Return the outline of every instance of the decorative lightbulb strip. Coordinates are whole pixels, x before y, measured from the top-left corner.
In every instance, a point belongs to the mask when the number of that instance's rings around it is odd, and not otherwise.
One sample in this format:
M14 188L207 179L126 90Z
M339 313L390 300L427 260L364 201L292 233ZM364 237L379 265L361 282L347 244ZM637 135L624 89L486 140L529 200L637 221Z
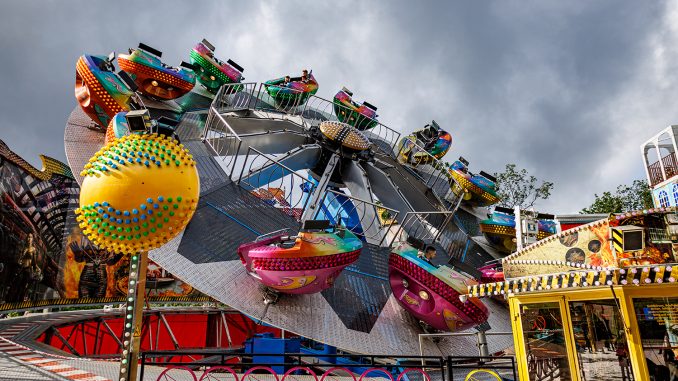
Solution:
M135 380L138 362L138 356L140 348L140 339L143 316L143 308L148 257L147 253L130 255L130 261L127 298L126 302L123 332L123 341L119 377L118 381L122 381Z
M674 284L678 278L678 266L663 264L659 265L632 267L624 269L615 269L580 271L573 271L561 273L537 275L510 279L506 281L469 286L466 294L471 297L480 297L535 292L546 291L564 288L590 288L616 286L637 286L657 284Z

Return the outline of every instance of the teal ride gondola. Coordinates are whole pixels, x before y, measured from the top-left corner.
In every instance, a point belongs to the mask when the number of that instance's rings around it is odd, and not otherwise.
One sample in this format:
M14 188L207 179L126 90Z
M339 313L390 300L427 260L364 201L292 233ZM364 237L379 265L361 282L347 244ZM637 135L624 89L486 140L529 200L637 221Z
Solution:
M277 107L286 109L287 108L296 107L305 104L309 97L315 94L318 89L318 82L310 72L306 77L300 77L290 78L289 76L267 81L263 84L267 92L274 100Z
M360 105L352 100L353 93L344 86L334 97L333 102L335 114L339 121L350 125L360 130L365 130L373 128L378 123L377 120L376 107L367 102L364 102Z
M203 41L198 43L190 52L191 63L196 67L197 80L210 92L215 93L224 85L241 83L244 79L242 73L244 69L236 63L230 59L225 62L223 62L214 56L214 47L207 40L203 39ZM227 87L228 93L234 93L240 91L243 86L237 85Z

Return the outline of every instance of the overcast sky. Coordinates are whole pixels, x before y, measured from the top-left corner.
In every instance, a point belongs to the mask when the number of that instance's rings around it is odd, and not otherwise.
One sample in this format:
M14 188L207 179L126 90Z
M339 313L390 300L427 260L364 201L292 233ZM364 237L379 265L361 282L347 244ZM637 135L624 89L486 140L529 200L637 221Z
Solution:
M445 159L452 161L461 154L471 162L471 171L499 172L506 163L516 163L538 177L556 183L552 198L537 205L543 212L572 213L592 203L593 195L645 176L638 146L664 127L678 120L678 3L623 1L476 1L451 2L373 1L291 1L269 2L243 1L4 1L0 6L0 138L30 162L37 165L39 152L64 160L63 133L66 119L76 104L73 92L76 59L84 53L106 54L113 50L121 52L141 41L163 51L163 59L172 66L189 58L189 49L204 36L217 47L216 55L224 60L231 58L244 67L247 81L261 81L310 68L320 83L319 96L329 98L343 85L354 91L356 100L366 100L378 107L382 123L407 133L434 119L453 135L453 148Z

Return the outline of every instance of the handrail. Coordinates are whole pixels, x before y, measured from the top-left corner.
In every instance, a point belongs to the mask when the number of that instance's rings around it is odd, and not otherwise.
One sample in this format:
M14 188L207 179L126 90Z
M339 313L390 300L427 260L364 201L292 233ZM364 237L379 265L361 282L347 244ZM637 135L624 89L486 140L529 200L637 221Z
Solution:
M367 239L379 239L379 246L384 242L386 235L383 229L383 225L379 214L376 213L380 208L389 212L392 217L390 218L395 220L400 212L396 210L377 203L350 196L332 189L328 189L324 195L314 217L316 219L321 212L327 217L333 217L336 224L339 224L341 212L361 214L358 218L360 226L360 230L356 226L352 228L344 225L347 229L356 235L364 237ZM326 210L326 203L328 197L333 195L335 201L339 197L346 198L337 208L335 216L327 216L330 211ZM371 207L375 209L375 217L370 221L366 220L367 215L364 207ZM366 233L373 228L377 229L376 233L369 235ZM360 211L362 208L362 213Z
M335 112L335 106L347 112L353 112L355 111L343 105L334 103L334 102L316 95L309 97L304 106L297 114L305 119L309 119L318 122L326 120L338 121L339 119ZM388 156L394 157L395 153L395 147L400 138L399 132L385 125L373 118L363 117L376 123L375 126L362 132L374 143L375 147ZM381 141L387 144L389 148L387 149L380 144L377 144Z
M216 156L220 156L225 164L226 168L231 168L228 174L229 178L233 179L233 174L235 170L236 162L242 146L242 139L231 127L216 108L210 107L202 139L212 150ZM225 126L225 129L222 128L218 129L214 128L217 123ZM226 159L230 156L230 160Z
M246 82L242 83L231 83L221 86L218 91L211 104L211 106L221 112L226 112L245 109L249 109L251 106L252 98L255 97L255 90L257 86L257 82ZM223 107L224 104L228 105L229 107ZM229 98L228 101L224 99Z
M279 204L285 213L300 221L303 212L307 206L309 198L305 197L302 190L296 190L295 183L296 178L298 181L297 186L307 189L311 194L316 185L314 183L300 175L294 170L281 163L277 159L258 150L250 146L247 151L237 182L239 185L244 184L248 185L250 190L255 196L268 199L274 201L274 204ZM273 174L271 172L269 179L262 183L267 185L267 189L255 184L250 184L246 179L253 173L272 167L281 168L281 176L274 180L271 178ZM287 187L290 191L282 197L269 191L275 188L285 191ZM272 186L276 182L280 182L280 186ZM255 163L262 163L254 169ZM245 169L249 164L249 169L246 174ZM258 159L263 158L264 162Z
M285 232L291 230L288 228L283 228L264 234L260 235L256 238L254 242L258 242L265 239L265 238L277 235L277 234Z
M266 159L288 171L295 176L296 176L305 181L309 181L297 173L296 172L296 171L279 162L277 159L269 155L262 152L255 148L250 146L249 148L248 146L248 151L253 151ZM239 181L239 183L242 178L242 173L238 181Z
M264 107L260 104L264 102L268 105L273 106L275 110L285 113L290 113L298 107L304 105L306 101L303 96L304 92L300 90L292 88L285 88L299 97L290 105L281 105L276 102L275 98L268 93L267 89L271 86L279 86L277 85L273 85L263 82L259 84L255 103L252 108L255 110L268 111L273 111L268 107Z
M443 242L439 242L440 237L454 215L455 211L432 211L428 212L407 212L404 219L396 233L391 240L390 247L400 238L403 232L409 236L413 236L418 239L427 244L440 243L442 247L447 247ZM442 221L435 227L430 221L432 215L438 215L442 216Z
M455 207L450 210L455 211L458 207L463 196L463 192L458 195L452 190L457 189L462 189L461 185L454 178L449 172L448 166L439 159L436 158L418 144L417 140L413 140L406 136L401 139L400 148L396 156L399 162L404 158L408 161L404 164L408 164L414 168L414 174L431 189L440 199L444 199L448 201ZM432 171L418 171L417 167L425 168L427 166L433 169ZM428 175L426 178L419 172L424 172ZM414 164L410 161L414 155ZM408 141L412 146L406 147Z

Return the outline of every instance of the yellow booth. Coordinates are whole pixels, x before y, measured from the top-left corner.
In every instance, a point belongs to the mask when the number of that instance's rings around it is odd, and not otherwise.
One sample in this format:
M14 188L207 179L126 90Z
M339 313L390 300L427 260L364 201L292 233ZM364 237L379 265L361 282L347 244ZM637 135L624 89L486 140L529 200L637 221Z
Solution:
M469 287L468 296L506 299L510 307L516 356L521 380L678 380L678 261L678 216L675 206L612 215L608 218L562 232L537 242L503 259L502 264L505 280Z

